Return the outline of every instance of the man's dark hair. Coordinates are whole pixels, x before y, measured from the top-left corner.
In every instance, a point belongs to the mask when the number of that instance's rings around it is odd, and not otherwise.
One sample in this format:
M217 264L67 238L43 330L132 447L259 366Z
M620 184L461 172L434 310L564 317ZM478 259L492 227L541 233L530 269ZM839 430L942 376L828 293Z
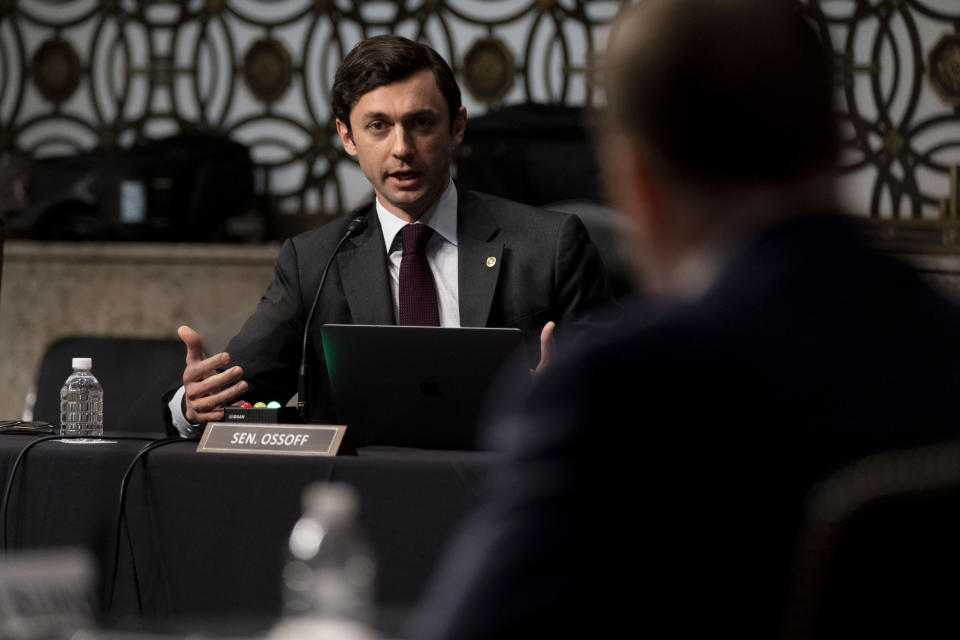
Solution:
M335 117L350 127L349 115L352 108L363 95L379 87L405 79L418 72L427 69L432 71L438 87L447 102L451 129L461 105L461 94L451 68L441 56L429 46L395 35L380 35L363 40L354 47L341 63L336 72L332 92L332 106Z
M830 58L814 32L801 15L794 1L778 0L644 0L627 18L613 36L606 79L609 116L614 129L631 136L678 177L709 184L789 180L833 167L838 147L832 103L832 80L829 69Z

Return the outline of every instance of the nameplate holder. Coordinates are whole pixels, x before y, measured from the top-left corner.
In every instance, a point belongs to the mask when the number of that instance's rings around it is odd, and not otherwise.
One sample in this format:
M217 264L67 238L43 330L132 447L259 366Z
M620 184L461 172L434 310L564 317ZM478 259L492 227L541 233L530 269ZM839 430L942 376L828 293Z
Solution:
M240 423L213 422L208 424L197 448L197 452L261 454L307 456L336 456L347 427L341 425Z

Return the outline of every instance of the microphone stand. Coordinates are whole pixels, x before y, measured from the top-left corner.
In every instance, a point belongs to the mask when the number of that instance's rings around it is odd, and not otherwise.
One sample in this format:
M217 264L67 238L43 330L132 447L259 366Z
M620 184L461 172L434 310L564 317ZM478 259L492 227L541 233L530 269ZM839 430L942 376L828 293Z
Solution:
M302 354L298 377L298 411L303 422L308 424L310 415L310 397L312 389L312 372L307 357L310 329L324 283L331 265L345 241L349 238L363 232L367 226L367 222L361 215L351 220L325 266L312 304L305 323L302 347Z

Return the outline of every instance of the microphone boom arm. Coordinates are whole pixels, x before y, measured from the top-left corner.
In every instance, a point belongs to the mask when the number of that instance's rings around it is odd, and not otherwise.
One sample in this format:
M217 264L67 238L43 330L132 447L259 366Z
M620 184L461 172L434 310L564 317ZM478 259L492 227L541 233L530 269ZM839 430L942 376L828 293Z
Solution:
M344 242L351 237L363 232L367 226L366 220L361 216L356 216L349 224L346 230L336 246L325 266L314 298L305 322L302 346L301 362L298 374L298 411L303 422L309 422L310 410L310 397L312 386L312 371L307 359L310 329L328 271Z

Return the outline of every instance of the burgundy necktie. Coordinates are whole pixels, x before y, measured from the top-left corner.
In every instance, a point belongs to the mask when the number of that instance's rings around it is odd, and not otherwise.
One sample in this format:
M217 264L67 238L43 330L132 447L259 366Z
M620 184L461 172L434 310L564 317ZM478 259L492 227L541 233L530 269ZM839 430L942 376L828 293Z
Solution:
M423 224L408 224L401 229L402 243L402 257L399 274L399 325L440 326L438 302L434 279L426 258L425 248L433 232L431 228Z

